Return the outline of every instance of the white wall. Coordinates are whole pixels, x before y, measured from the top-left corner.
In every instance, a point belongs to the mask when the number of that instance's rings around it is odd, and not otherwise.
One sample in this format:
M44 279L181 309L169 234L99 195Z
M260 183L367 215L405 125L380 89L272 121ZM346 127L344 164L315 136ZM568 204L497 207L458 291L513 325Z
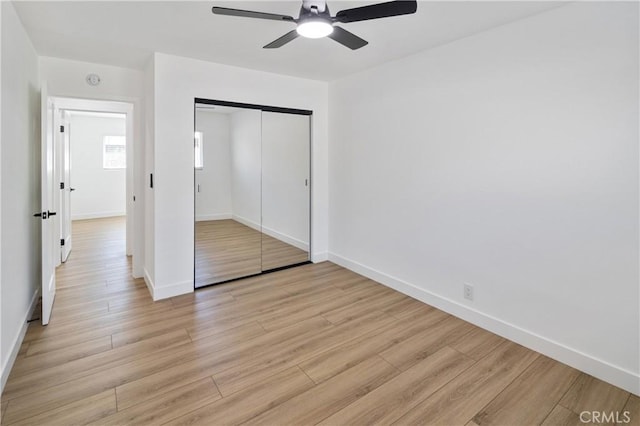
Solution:
M126 136L126 117L99 117L72 113L70 121L71 171L70 181L72 186L75 190L72 194L71 207L71 214L72 220L117 216L126 215L126 169L103 169L103 140L105 136Z
M1 116L1 203L3 207L1 219L1 282L0 297L1 301L0 362L2 367L1 382L3 388L26 330L26 322L35 305L40 286L40 221L32 215L40 210L40 86L38 76L38 63L36 53L15 12L13 5L8 2L1 2L1 96L4 107Z
M305 180L309 178L309 142L310 126L309 116L268 112L262 112L262 198L262 232L308 252L309 234L309 187L305 185Z
M196 221L209 220L230 219L232 215L231 176L230 118L229 114L219 113L209 110L197 110L196 115L196 130L203 132L203 168L195 171L196 186L198 184L201 192L196 192Z
M134 70L111 66L49 57L39 57L39 63L41 80L47 81L50 95L62 97L127 102L133 104L132 124L134 138L130 141L128 155L132 154L135 159L134 166L127 170L127 211L134 211L133 197L136 196L135 213L127 216L127 235L128 251L133 253L133 275L140 278L143 274L145 253L145 195L145 158L144 127L145 85L148 81L142 71ZM84 79L91 73L96 73L102 78L99 86L89 86Z
M631 3L575 3L339 80L330 85L330 258L444 309L629 390L640 393L639 376L638 169L638 5ZM464 282L475 285L475 301L463 300Z
M231 114L230 126L231 148L231 173L233 218L238 221L257 230L261 230L261 110L242 110Z
M312 156L314 163L312 180L313 190L312 254L314 261L326 257L327 241L327 128L327 83L278 75L163 54L155 54L155 143L154 164L156 176L155 199L155 271L154 298L160 298L191 291L193 287L193 208L193 152L192 148L194 113L193 103L195 97L313 110Z

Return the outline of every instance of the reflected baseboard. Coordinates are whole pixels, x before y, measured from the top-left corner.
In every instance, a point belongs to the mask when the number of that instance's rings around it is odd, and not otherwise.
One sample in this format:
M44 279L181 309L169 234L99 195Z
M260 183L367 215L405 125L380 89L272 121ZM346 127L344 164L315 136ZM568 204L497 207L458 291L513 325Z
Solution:
M273 229L263 226L262 231L263 233L286 243L306 252L309 252L309 244L301 240L297 239L293 237L279 232Z
M234 216L230 213L220 213L216 214L208 214L196 215L195 217L195 221L197 222L204 221L221 220L225 220L232 219L233 217Z
M260 231L261 231L261 225L258 223L247 218L237 215L233 214L231 218L232 219L238 222L255 230Z
M309 244L301 240L286 234L277 231L266 226L262 226L258 223L241 216L233 215L232 219L240 223L253 229L261 232L274 238L284 242L297 248L304 251L309 252Z

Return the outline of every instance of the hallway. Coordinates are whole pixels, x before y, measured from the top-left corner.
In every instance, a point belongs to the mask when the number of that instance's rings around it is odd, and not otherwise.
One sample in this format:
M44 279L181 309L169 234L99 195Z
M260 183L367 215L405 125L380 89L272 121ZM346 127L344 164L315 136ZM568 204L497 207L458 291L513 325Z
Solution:
M67 262L59 266L56 271L57 290L73 287L90 285L104 282L108 284L123 279L132 282L131 275L131 259L125 255L126 245L126 216L108 218L72 221L73 248ZM56 296L56 306L60 301L60 292Z

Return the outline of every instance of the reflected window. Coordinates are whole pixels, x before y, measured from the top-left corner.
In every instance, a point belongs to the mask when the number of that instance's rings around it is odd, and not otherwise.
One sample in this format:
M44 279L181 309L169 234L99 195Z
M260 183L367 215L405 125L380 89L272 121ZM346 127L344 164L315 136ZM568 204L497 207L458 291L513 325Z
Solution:
M194 153L195 165L195 169L203 169L203 132L196 131L194 137L194 147L195 155Z

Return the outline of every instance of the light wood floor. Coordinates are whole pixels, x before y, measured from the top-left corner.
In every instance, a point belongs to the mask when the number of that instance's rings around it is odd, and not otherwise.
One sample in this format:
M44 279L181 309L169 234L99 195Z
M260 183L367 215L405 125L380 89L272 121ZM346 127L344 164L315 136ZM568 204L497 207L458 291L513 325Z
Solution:
M308 253L298 248L253 229L234 220L197 221L195 227L195 286L199 287L228 280L257 274L261 272L307 261L309 258Z
M580 411L630 411L634 424L639 424L640 398L483 330L330 263L309 265L200 290L195 293L153 303L142 280L129 279L130 266L124 256L123 223L113 219L74 222L75 248L68 263L57 273L59 288L50 325L31 324L2 397L2 424L44 425L109 424L117 425L172 424L355 425L387 424L410 425L578 425Z

